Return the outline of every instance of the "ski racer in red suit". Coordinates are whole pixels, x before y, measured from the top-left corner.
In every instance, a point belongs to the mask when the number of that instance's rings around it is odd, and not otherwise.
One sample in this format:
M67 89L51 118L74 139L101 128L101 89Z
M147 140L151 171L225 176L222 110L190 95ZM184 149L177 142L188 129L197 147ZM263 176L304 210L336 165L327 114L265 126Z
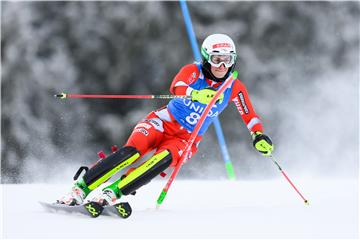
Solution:
M187 142L196 124L205 108L221 85L233 72L236 60L236 52L235 45L231 38L224 34L214 34L207 37L202 44L201 52L204 62L186 65L181 69L172 82L170 92L176 95L189 95L192 99L174 98L164 107L150 113L136 125L128 140L124 146L107 157L100 160L85 173L83 177L77 180L69 193L57 201L61 204L72 205L82 204L89 193L108 180L112 175L136 162L149 152L155 150L154 155L138 166L130 168L122 177L101 190L101 194L92 199L102 205L113 205L123 195L131 194L168 168L176 166L182 155ZM190 157L197 151L197 147L203 135L215 117L223 111L230 102L234 103L253 138L253 146L264 155L270 155L273 150L273 145L269 137L263 134L263 128L260 118L255 112L251 103L245 85L237 78L220 96L205 120L191 149Z

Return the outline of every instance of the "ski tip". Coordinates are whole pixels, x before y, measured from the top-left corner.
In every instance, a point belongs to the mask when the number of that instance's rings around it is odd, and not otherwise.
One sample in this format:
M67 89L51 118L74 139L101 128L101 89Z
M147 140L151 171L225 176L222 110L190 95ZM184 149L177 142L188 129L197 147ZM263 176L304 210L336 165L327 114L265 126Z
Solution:
M55 202L50 203L48 202L38 201L39 204L46 208L53 206L56 206L57 203Z
M47 208L48 204L48 203L40 201L37 202L42 206L42 207Z

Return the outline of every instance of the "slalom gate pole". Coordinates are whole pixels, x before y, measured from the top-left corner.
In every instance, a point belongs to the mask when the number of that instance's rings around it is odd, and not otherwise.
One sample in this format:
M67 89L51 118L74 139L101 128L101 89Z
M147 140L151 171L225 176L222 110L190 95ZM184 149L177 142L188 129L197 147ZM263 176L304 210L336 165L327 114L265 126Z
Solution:
M222 129L220 121L218 117L215 117L213 121L213 122L218 139L218 141L224 162L228 177L231 180L235 180L236 178L235 172L231 161L224 135ZM191 45L193 51L194 57L197 62L201 62L201 57L195 34L192 23L188 8L185 0L179 0L184 20L188 35Z
M191 96L183 95L104 95L84 94L70 94L62 93L54 95L56 98L65 99L71 98L72 99L76 98L79 99L89 98L94 99L164 99L183 98L191 99Z
M237 77L238 73L237 71L234 71L233 74L228 77L207 106L206 107L195 127L192 133L191 134L186 146L185 150L182 155L179 161L175 167L166 184L158 198L157 203L157 208L159 208L165 198L168 191L171 185L178 173L181 167L185 161L187 159L192 146L195 140L198 135L198 133L202 126L204 121L206 118L211 109L219 97L228 87L230 87L233 82Z
M281 172L282 174L285 178L290 184L303 200L306 205L309 205L309 201L305 198L295 186L284 171L283 170L276 160L274 156L272 155L270 155L270 158L273 162L278 168Z

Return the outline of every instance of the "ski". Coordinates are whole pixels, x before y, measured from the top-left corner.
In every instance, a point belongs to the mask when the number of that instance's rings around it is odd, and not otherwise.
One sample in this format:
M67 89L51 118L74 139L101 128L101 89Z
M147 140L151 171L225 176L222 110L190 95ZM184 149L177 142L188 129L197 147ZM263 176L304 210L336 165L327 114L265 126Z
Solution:
M106 210L106 214L111 214L111 213L116 215L120 217L125 219L126 218L130 217L131 213L132 213L132 209L129 203L127 202L121 202L114 205L103 208Z
M127 202L121 202L111 206L106 206L104 207L99 204L95 202L88 202L84 204L75 206L70 206L62 204L54 203L39 202L45 209L51 212L59 212L74 213L78 213L89 216L95 218L101 215L115 215L125 219L131 215L132 211L130 204Z

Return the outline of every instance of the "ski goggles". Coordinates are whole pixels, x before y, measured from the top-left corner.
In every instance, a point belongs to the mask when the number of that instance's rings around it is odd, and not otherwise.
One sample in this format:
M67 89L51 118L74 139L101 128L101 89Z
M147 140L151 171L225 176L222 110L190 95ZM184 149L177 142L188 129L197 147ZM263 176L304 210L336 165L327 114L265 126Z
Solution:
M232 66L235 62L236 55L234 54L209 54L209 58L208 62L213 66L215 67L219 67L223 64L228 68Z

